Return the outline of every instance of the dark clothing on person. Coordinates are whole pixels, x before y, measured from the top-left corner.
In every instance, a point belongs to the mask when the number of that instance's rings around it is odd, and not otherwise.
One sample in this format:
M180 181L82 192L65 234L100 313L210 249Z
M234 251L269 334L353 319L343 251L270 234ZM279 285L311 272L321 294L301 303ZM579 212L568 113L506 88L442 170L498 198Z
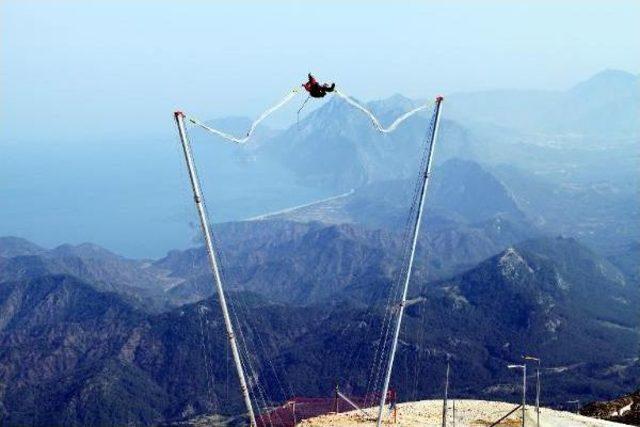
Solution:
M316 98L320 98L324 97L328 93L334 91L335 87L335 83L330 84L332 85L326 84L320 85L310 73L308 76L308 82L302 86L309 92L310 96Z

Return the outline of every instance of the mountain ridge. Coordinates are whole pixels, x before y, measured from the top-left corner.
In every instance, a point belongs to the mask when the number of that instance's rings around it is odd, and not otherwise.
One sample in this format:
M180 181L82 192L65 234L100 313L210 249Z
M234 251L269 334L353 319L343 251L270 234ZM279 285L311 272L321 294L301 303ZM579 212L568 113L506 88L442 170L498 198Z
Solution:
M639 335L636 307L640 304L639 284L620 283L618 270L574 239L542 238L516 244L460 274L432 283L417 274L411 284L411 297L416 302L408 307L393 383L403 401L418 393L423 396L438 395L446 354L451 354L457 393L461 398L482 394L493 399L518 400L516 389L501 386L514 381L505 367L526 352L536 353L546 362L544 404L591 396L605 397L622 393L640 368L636 357ZM190 418L196 415L240 411L243 405L232 375L226 392L226 343L216 299L183 305L161 313L151 313L133 305L116 293L97 290L94 286L67 275L45 275L38 278L0 283L0 383L13 386L0 389L5 421L22 424L47 419L65 419L70 426L91 423L153 423ZM321 304L301 306L270 302L258 294L227 292L240 320L244 336L252 342L249 348L264 386L275 401L285 400L289 392L280 389L277 381L294 383L297 395L322 396L331 394L337 374L342 380L341 388L348 393L364 394L384 312L382 306L367 307L346 299ZM313 233L322 240L323 233L350 233L348 229L318 227ZM279 380L268 366L275 366ZM37 390L32 384L46 384Z

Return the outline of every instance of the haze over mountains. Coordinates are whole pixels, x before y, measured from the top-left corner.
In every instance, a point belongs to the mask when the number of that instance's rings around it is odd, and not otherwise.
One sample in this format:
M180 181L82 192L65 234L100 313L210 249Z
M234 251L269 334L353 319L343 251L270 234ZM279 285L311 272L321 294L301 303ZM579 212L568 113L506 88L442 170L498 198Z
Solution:
M447 98L427 208L393 382L402 400L438 396L446 353L452 356L456 396L516 400L517 392L512 374L503 367L527 352L541 356L545 364L543 402L556 407L571 399L609 399L635 390L640 376L640 269L640 220L638 152L640 95L637 75L607 70L565 92L515 91L453 95ZM40 211L27 213L19 205L41 195L21 193L19 183L6 195L17 203L0 213L6 234L32 236L35 241L51 242L68 232L72 243L91 227L93 243L40 246L18 237L0 237L0 417L9 424L44 424L53 419L71 425L174 422L203 414L237 415L242 409L204 251L198 244L193 208L178 153L155 149L119 155L118 175L82 173L82 186L39 199ZM260 129L256 143L241 147L223 144L193 129L191 133L210 210L218 223L213 225L233 309L252 356L252 391L266 393L275 404L293 395L324 396L331 394L337 377L343 390L358 395L372 390L373 360L383 340L380 334L391 292L401 273L406 224L428 115L414 117L390 136L380 136L361 114L333 98L286 130ZM386 122L418 103L399 95L368 104ZM99 188L92 207L52 208L87 194L83 189ZM247 120L233 117L215 122L241 134ZM40 191L48 192L78 178L72 170L63 180L45 185ZM112 252L94 243L106 243Z
M537 218L550 223L560 219L567 230L575 221L583 234L601 233L603 216L615 216L611 220L624 219L629 228L639 221L628 221L638 215L634 199L637 168L634 144L637 140L638 76L623 72L605 71L565 92L506 91L490 94L454 94L447 97L437 163L455 157L477 161L500 178L521 201L520 208L525 210L532 196L558 193L557 199L567 205L551 213L558 217L575 210L588 214L595 209L611 211L578 222L573 218ZM6 197L13 202L0 212L0 235L18 235L50 247L65 243L93 242L130 257L159 257L171 249L188 247L195 232L188 229L195 220L175 135L167 135L167 140L102 142L75 146L73 151L60 152L56 146L31 151L28 145L12 150L3 173ZM417 151L425 131L426 115L409 120L397 132L384 138L376 133L364 116L333 99L285 131L260 130L258 143L240 148L228 145L193 128L191 132L214 221L240 220L339 194L369 182L413 178ZM417 102L396 95L384 101L370 103L384 123ZM607 137L592 131L593 117L604 118L619 110L625 111L598 128L611 131ZM575 119L563 129L554 124L568 118L568 112L589 111L580 124ZM246 129L241 119L221 121L223 128L241 133ZM536 203L542 212L558 203ZM554 117L553 122L537 116L542 113ZM522 117L535 117L530 125ZM533 183L524 189L522 181ZM626 229L612 231L623 234Z

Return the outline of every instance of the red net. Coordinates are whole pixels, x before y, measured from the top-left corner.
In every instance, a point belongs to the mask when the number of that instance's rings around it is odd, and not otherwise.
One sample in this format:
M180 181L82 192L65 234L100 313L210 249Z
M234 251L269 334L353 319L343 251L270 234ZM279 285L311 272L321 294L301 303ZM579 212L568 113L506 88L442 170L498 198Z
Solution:
M334 413L346 412L355 410L355 408L344 399L336 394L334 397L295 397L289 400L279 407L260 413L257 417L257 423L258 427L293 427L302 420L322 415ZM370 408L379 404L379 398L380 394L372 394L363 396L348 396L348 399L360 408ZM385 400L386 404L395 403L395 392L389 391Z

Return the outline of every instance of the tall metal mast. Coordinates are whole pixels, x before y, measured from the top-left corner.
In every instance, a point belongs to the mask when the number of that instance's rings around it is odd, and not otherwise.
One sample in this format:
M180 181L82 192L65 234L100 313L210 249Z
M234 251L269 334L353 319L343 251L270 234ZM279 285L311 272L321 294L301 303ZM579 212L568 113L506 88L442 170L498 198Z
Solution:
M456 401L454 397L452 404L452 427L456 427Z
M241 390L246 408L250 418L251 427L256 427L257 425L241 360L233 327L229 313L223 288L217 260L213 244L212 236L201 190L192 154L190 144L186 132L184 121L185 115L177 110L174 114L177 125L193 193L195 203L199 217L207 251L210 265L212 271L220 305L222 312L226 329L227 335L240 384Z
M380 403L377 422L377 426L380 427L382 423L383 412L392 372L393 365L405 306L415 253L424 207L424 203L428 186L431 169L431 163L437 138L441 110L443 97L438 96L435 101L435 107L431 131L429 137L428 155L422 182L420 193L420 199L418 212L414 226L414 231L411 250L409 260L402 296L399 307L399 311L397 319L389 358L385 376Z
M446 377L445 384L444 397L443 401L442 422L442 427L446 427L447 423L448 398L449 379L450 367L450 362L448 357L447 359Z
M540 427L540 387L541 389L540 380L540 363L539 361L538 366L536 372L536 404L535 402L536 408L536 415L537 421L536 423L537 427Z
M536 375L536 398L535 405L536 417L537 421L536 423L537 427L540 427L540 394L541 388L540 379L541 359L537 357L529 356L524 355L523 359L537 362Z

